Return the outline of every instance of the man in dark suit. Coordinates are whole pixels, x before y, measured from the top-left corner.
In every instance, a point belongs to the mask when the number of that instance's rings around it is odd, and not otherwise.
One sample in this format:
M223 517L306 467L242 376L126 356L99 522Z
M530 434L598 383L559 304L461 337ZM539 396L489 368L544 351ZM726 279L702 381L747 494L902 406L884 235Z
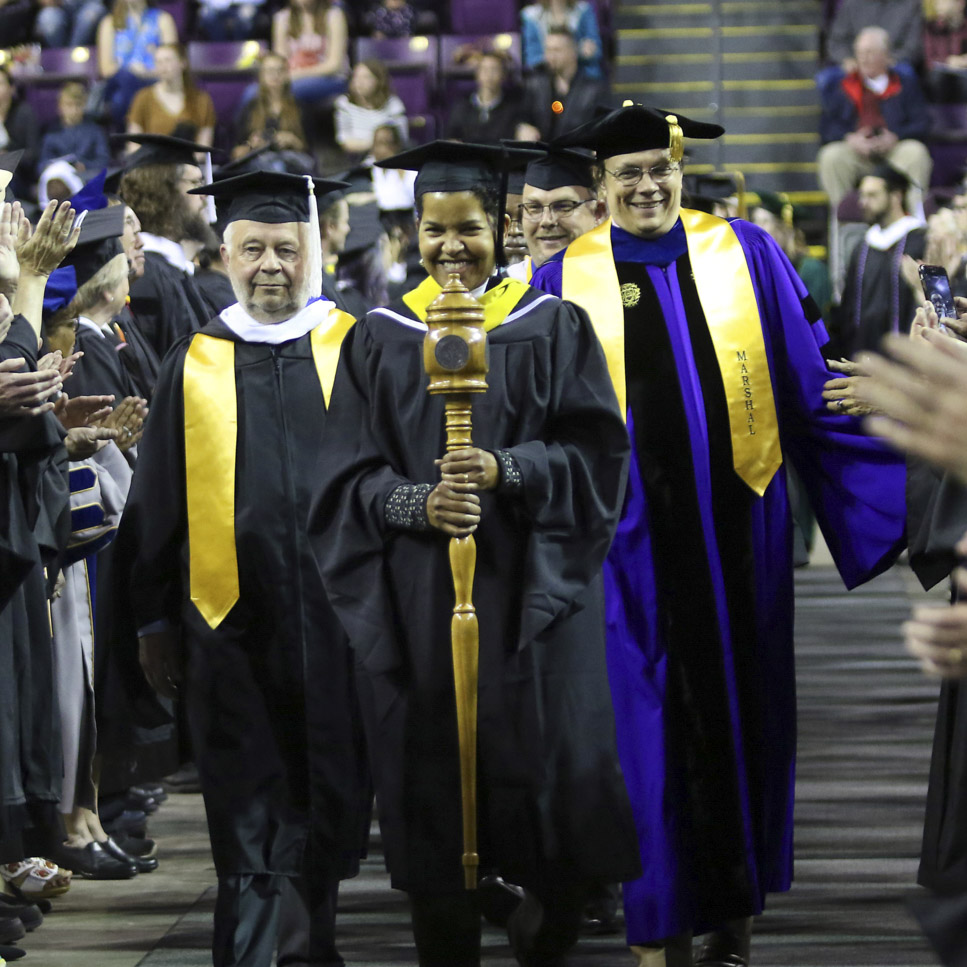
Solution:
M610 106L611 95L607 80L589 77L580 69L577 46L573 33L565 26L548 29L545 45L545 69L534 74L525 83L525 108L528 132L520 132L524 136L546 141L566 132L591 119L597 106ZM554 110L557 105L563 110Z

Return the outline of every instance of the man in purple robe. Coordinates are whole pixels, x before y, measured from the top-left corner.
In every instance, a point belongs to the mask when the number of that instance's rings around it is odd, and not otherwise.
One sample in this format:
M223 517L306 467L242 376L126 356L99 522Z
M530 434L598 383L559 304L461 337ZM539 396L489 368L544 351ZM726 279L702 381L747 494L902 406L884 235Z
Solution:
M681 207L683 137L718 138L723 129L635 105L612 111L558 140L560 146L593 148L612 219L575 240L536 271L531 284L587 308L602 343L632 440L633 458L623 517L605 568L609 667L621 761L636 817L644 876L624 885L628 939L642 967L692 966L692 934L709 934L694 963L709 967L743 967L748 963L752 917L762 912L767 893L791 886L795 741L792 530L784 461L796 466L846 586L853 587L889 567L904 543L904 468L901 460L863 432L857 419L825 410L821 389L829 376L821 350L828 340L819 312L785 255L765 232L743 220L728 221Z

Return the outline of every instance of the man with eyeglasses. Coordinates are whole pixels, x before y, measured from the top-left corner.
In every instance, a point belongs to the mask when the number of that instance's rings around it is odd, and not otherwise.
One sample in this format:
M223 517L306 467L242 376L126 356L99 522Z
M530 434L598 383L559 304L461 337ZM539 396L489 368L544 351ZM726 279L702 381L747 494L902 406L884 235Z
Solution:
M744 967L749 961L752 917L762 912L766 895L791 884L795 738L792 533L784 460L795 463L845 583L853 587L887 568L904 540L904 467L884 445L865 436L857 419L825 410L821 389L829 376L821 350L828 339L819 312L785 255L767 233L743 219L730 221L682 207L683 137L717 138L723 128L630 104L576 129L556 145L593 149L611 217L551 258L534 273L533 285L585 307L602 343L631 438L633 455L623 517L605 566L609 670L621 761L636 818L644 876L624 885L627 936L641 967L692 967L692 934L709 934L694 963L706 967Z
M538 142L527 147L542 147L547 155L531 162L525 171L519 213L520 223L528 254L524 261L508 269L507 273L528 283L534 270L577 238L601 223L607 215L606 204L597 198L591 168L592 158L587 153L553 148L549 145Z

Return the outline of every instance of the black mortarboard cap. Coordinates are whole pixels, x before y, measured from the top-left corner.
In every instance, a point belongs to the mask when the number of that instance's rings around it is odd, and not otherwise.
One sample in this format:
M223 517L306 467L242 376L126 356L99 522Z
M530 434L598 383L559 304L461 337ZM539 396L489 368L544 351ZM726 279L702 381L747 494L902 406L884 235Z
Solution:
M119 238L124 232L124 206L112 206L104 208L88 210L84 215L76 247L64 258L62 265L74 267L78 289L82 286L113 258L124 251Z
M908 176L891 165L881 161L874 166L873 170L860 178L869 176L881 179L885 182L889 191L894 191L905 192L910 188L911 182Z
M768 211L777 218L790 225L794 224L802 215L801 209L791 204L787 195L761 190L757 192L758 200L754 205L750 204L750 208L755 207L760 207Z
M254 171L221 180L190 190L190 194L213 195L218 210L219 222L224 225L243 219L266 223L310 222L308 182L311 176L265 171ZM347 188L346 182L311 177L317 201L324 195Z
M595 150L598 160L617 155L664 148L673 148L673 126L677 125L683 137L706 140L718 138L725 132L720 125L695 121L675 112L633 104L629 104L598 116L552 141L554 148L579 147ZM669 117L674 117L674 124L668 121Z
M197 154L211 152L211 147L171 136L152 134L119 134L110 136L112 144L124 144L131 142L138 144L139 148L125 158L123 169L125 172L151 165L176 165L181 164L198 165Z
M568 186L578 186L593 190L594 180L590 169L595 158L585 149L560 148L545 142L504 142L512 147L523 147L529 144L534 149L540 149L544 155L533 160L528 164L524 176L524 183L545 191L549 191Z
M220 166L213 171L213 181L222 180L255 170L260 170L254 162L260 157L271 150L272 144L266 144Z
M23 148L12 152L0 152L0 201L2 201L5 190L12 180L15 171L19 163L24 152Z
M468 191L480 185L496 190L500 189L502 174L522 165L539 154L533 150L512 148L497 144L482 144L436 140L400 153L376 164L383 168L414 170L418 172L414 188L416 198L427 192L447 192Z
M507 194L514 195L522 195L525 182L524 170L517 170L509 173L507 183Z

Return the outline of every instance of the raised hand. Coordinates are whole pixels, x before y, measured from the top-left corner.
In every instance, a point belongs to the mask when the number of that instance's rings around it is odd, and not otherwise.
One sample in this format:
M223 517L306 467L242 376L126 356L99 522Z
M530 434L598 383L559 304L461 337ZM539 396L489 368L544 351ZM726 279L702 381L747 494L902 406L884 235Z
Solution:
M127 397L109 414L100 421L100 425L115 429L119 432L115 442L119 449L125 453L140 441L143 434L144 422L148 414L147 401L137 397Z
M21 272L30 272L36 275L47 276L57 267L74 247L80 234L80 226L74 219L75 212L68 201L60 203L52 200L45 209L33 232L25 218L21 224L16 243L16 255L19 260Z

